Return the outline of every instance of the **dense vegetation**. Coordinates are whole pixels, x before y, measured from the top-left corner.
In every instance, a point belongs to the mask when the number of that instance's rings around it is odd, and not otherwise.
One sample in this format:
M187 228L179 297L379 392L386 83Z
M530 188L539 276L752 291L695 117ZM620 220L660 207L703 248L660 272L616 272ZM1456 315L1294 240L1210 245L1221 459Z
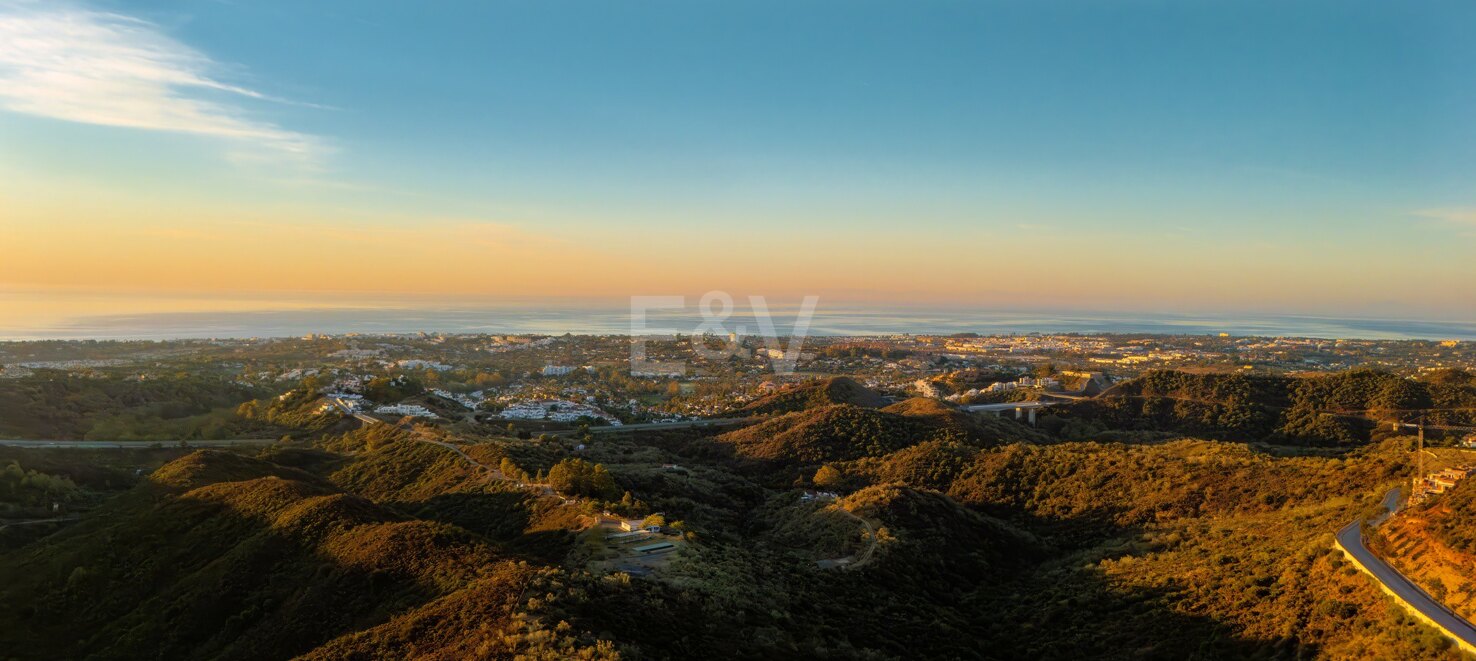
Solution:
M68 372L40 370L33 375L16 379L0 379L0 437L45 439L134 440L182 440L235 438L266 432L269 427L239 418L234 411L238 404L257 395L253 390L222 378L179 374L147 379L122 378L108 375L86 376Z
M68 502L81 497L81 490L68 478L25 469L16 460L0 467L0 516L15 510L39 509L44 510L54 503Z
M156 471L152 478L86 521L0 562L4 597L0 612L0 647L53 658L81 656L283 658L326 645L325 651L370 646L381 653L405 635L394 623L395 618L435 618L417 609L446 609L446 600L475 601L479 612L507 618L529 570L501 557L484 538L458 527L423 519L412 519L365 498L343 492L329 480L295 468L226 453L208 451L191 454ZM438 640L418 631L413 644L424 653L465 648L488 650L501 643L490 629L480 637L447 627Z
M547 483L559 492L570 495L608 499L614 499L620 495L614 480L604 466L588 462L578 458L563 459L549 469L546 479Z
M1074 435L1087 436L1107 430L1152 430L1299 445L1324 446L1351 445L1368 441L1375 426L1372 420L1410 420L1411 416L1401 411L1434 407L1476 409L1476 386L1468 373L1453 371L1439 373L1427 380L1415 380L1372 370L1358 370L1336 374L1300 377L1247 374L1198 374L1174 371L1156 371L1114 387L1099 398L1078 404L1069 416L1092 424L1076 428ZM1428 414L1428 421L1435 424L1470 424L1476 411L1439 411Z
M715 440L731 449L740 458L756 461L769 468L781 467L811 470L822 463L883 456L902 449L936 441L947 441L978 446L1021 441L1048 441L1046 437L1017 422L991 417L970 416L937 400L914 398L879 409L865 408L848 404L821 405L771 418L757 424L718 436Z
M1438 540L1450 548L1476 557L1476 480L1463 480L1434 503L1430 513L1434 521L1431 531Z
M534 440L473 424L314 426L310 396L261 399L245 416L293 430L293 438L255 453L197 452L170 461L134 483L114 466L95 473L22 457L0 489L28 499L65 479L87 494L116 479L113 495L72 526L0 554L0 651L19 658L608 658L896 659L911 658L1458 658L1448 643L1398 610L1332 549L1332 533L1369 510L1386 489L1408 476L1408 438L1396 437L1329 450L1180 437L1189 428L1215 438L1321 444L1342 440L1329 429L1292 424L1324 406L1400 407L1411 401L1459 401L1470 381L1414 382L1369 372L1320 381L1255 377L1158 375L1121 387L1116 400L1062 414L1054 433L1041 433L1013 420L970 416L935 400L913 399L891 404L850 380L824 380L774 393L746 412L766 419L735 430L688 429ZM604 533L586 528L602 509L663 522L683 547L647 578L593 564ZM1453 492L1448 523L1432 527L1451 548L1469 547L1466 492ZM1066 438L1120 423L1163 441L1128 443ZM565 498L498 478L482 464L518 481L540 476ZM1347 443L1367 439L1367 430L1351 428Z
M732 412L731 417L761 416L790 413L827 405L847 404L860 407L877 408L886 405L886 400L874 391L870 390L848 377L832 377L789 386L755 400Z
M305 387L295 389L276 397L248 401L240 404L235 410L236 416L243 420L257 422L260 426L305 432L316 432L325 430L337 423L342 416L335 412L321 410L324 400L313 387Z
M722 435L718 440L733 445L741 457L783 462L815 463L883 454L899 448L923 432L922 426L902 416L844 404L840 404L786 414L759 424Z

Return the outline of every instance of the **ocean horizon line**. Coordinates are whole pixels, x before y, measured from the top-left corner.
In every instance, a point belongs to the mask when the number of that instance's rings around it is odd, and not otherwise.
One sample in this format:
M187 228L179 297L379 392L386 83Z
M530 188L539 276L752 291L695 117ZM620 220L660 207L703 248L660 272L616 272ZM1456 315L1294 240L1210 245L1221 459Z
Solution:
M694 304L682 309L651 309L642 325L632 326L631 310L611 307L546 306L498 307L395 308L347 307L77 315L49 323L8 327L0 323L0 341L83 340L164 340L296 337L312 334L561 334L598 335L728 333L793 335L838 336L1064 333L1091 334L1212 335L1369 340L1476 340L1476 321L1233 312L1217 313L1138 312L851 306L817 309L806 325L793 306L773 305L767 325L752 308L734 308L726 317L705 315Z

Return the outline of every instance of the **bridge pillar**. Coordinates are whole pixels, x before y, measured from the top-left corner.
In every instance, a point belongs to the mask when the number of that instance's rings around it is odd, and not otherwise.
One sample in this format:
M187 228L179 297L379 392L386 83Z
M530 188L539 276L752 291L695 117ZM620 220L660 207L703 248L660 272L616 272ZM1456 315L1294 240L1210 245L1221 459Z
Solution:
M1030 409L1028 412L1028 421L1031 426L1036 426L1036 421L1037 413L1036 409Z
M1015 419L1018 420L1022 419L1023 409L1019 407L1014 408L1015 415Z

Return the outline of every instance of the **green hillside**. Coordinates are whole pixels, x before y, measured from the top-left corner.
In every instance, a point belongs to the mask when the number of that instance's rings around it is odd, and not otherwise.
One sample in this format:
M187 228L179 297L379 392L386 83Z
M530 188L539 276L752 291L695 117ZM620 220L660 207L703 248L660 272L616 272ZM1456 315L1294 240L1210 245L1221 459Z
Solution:
M334 639L470 588L485 592L489 582L502 584L505 605L522 573L474 535L448 525L410 519L297 470L224 453L198 452L161 468L151 479L84 522L0 562L4 595L0 612L3 647L55 658L88 656L126 658L282 658L306 652Z
M927 431L922 423L908 417L846 404L838 404L789 413L716 437L719 442L731 444L741 457L792 463L809 464L883 454L907 445Z
M813 408L842 404L871 408L878 408L887 404L885 398L848 377L831 377L788 386L751 402L729 413L727 417L742 417L785 414Z
M146 380L42 370L23 378L0 380L0 438L91 440L180 440L273 437L281 428L269 422L243 419L235 413L238 405L260 395L257 391L224 378L172 374Z
M248 454L204 451L175 458L136 482L107 486L136 470L98 453L75 456L115 463L84 471L55 456L4 473L16 502L69 481L85 494L79 516L0 552L0 648L16 658L477 658L588 659L775 658L858 659L959 658L1456 658L1440 638L1409 620L1331 548L1332 535L1409 474L1408 437L1321 451L1223 440L1141 442L1067 441L1010 419L970 416L938 400L912 399L880 408L843 404L812 405L722 433L701 427L525 439L469 424L380 424L316 432ZM589 467L609 481L596 497L573 498L498 479L446 445L527 481L560 465ZM592 528L602 511L659 521L676 551L647 557L608 538L614 524ZM1236 382L1150 381L1137 392L1179 396L1211 383L1227 401L1236 398ZM1452 549L1464 544L1458 512L1452 509L1428 529Z
M816 407L782 415L717 436L714 440L732 451L739 458L760 462L765 466L797 469L827 463L880 457L921 444L947 441L972 446L979 446L1018 442L1046 443L1052 439L1015 421L968 414L937 400L914 398L879 409L864 408L845 404Z
M1096 429L1167 431L1205 436L1312 446L1352 445L1369 441L1376 426L1371 419L1398 419L1400 410L1427 408L1476 408L1476 388L1462 373L1442 374L1439 379L1417 380L1368 369L1339 373L1308 376L1280 376L1245 374L1202 374L1173 371L1156 371L1117 385L1093 400L1074 405L1069 416L1096 424ZM1427 416L1431 424L1471 424L1474 412L1434 411Z

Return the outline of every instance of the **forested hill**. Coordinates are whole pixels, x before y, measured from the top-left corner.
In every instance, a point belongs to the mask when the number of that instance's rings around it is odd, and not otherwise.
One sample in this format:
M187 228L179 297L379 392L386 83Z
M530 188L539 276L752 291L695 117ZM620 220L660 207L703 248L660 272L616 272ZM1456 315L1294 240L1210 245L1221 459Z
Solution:
M1300 376L1241 374L1201 374L1176 371L1155 371L1113 387L1095 400L1076 405L1071 414L1107 428L1169 431L1217 437L1303 445L1346 445L1369 441L1375 420L1391 420L1410 409L1476 408L1476 377L1458 370L1445 370L1417 380L1375 370L1356 370L1330 375ZM1428 414L1429 423L1469 424L1474 417L1471 411L1435 411Z
M775 416L762 422L717 436L715 442L732 450L737 457L757 462L766 470L791 469L813 472L821 463L881 456L928 441L947 441L980 447L1012 442L1047 442L1051 439L1016 421L968 415L939 400L915 398L880 409L865 408L847 404L833 404Z
M888 404L885 398L848 377L831 377L789 386L758 399L730 413L729 417L739 417L784 414L828 405L845 404L869 408L878 408Z
M935 401L915 399L882 410L836 404L775 417L718 437L698 428L557 440L522 439L468 426L377 424L234 453L207 450L178 458L54 534L0 553L0 646L5 658L336 659L667 659L1454 658L1438 635L1412 624L1332 548L1331 535L1408 474L1404 437L1339 453L1270 452L1236 443L1184 440L1167 443L1041 442L1025 423L984 417L985 427ZM606 496L574 498L572 488L519 485L478 466L547 477L574 461L605 468L614 485ZM681 546L660 559L610 539L615 527L591 525L603 511L660 523L663 538ZM1011 426L1031 438L993 437Z
M207 450L186 456L157 470L151 478L92 518L6 558L0 569L0 648L38 658L285 658L315 650L335 658L412 655L411 650L397 647L407 628L414 628L419 654L458 658L473 654L465 645L488 644L491 629L505 624L529 571L501 556L487 539L453 526L413 518L344 490L322 478L268 461Z
M273 435L279 428L238 417L234 411L241 402L265 395L255 388L244 386L222 376L166 375L149 379L98 378L52 370L39 370L33 376L0 380L0 438L119 440L139 440L218 439Z

